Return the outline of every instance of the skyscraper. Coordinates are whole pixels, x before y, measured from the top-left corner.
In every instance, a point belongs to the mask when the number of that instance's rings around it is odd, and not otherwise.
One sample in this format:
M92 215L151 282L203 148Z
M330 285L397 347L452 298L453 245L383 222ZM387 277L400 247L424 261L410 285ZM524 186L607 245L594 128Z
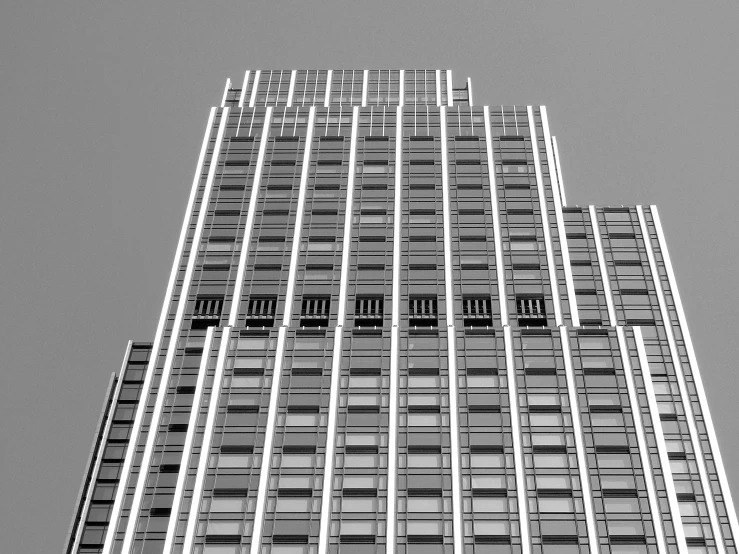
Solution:
M656 207L583 207L567 205L557 147L543 106L473 106L471 82L455 89L450 71L247 71L240 89L227 83L220 106L211 109L157 330L152 343L129 343L119 375L112 376L66 546L66 553L143 554L736 554L737 520Z

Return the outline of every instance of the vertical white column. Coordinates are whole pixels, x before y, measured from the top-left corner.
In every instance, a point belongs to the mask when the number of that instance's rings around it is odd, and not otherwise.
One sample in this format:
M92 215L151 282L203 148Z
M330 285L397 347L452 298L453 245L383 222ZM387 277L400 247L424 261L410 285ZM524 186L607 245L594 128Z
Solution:
M567 206L565 191L564 183L562 175L560 160L558 149L556 136L552 136L552 144L556 165L556 169L558 176L560 187L559 191L560 193L563 206Z
M288 96L286 104L287 107L292 107L296 81L297 70L291 70L291 76L289 84Z
M220 106L220 107L224 109L227 98L228 93L231 87L231 82L230 78L227 78Z
M473 105L473 100L472 85L471 78L467 78L468 99L469 106L472 107Z
M238 107L243 108L246 95L251 71L250 70L246 70L238 104Z
M462 519L463 515L461 496L461 480L459 434L458 387L456 366L456 330L454 316L454 298L452 260L450 195L448 173L448 160L446 118L446 107L440 107L441 146L442 160L442 175L444 247L444 258L446 315L448 354L450 422L452 487L453 525L453 540L455 552L462 552L464 543ZM437 91L440 90L440 71L437 71Z
M653 524L660 554L667 554L664 530L661 519L659 502L653 478L654 472L651 464L648 445L642 419L642 410L640 406L631 364L629 351L623 327L619 326L616 328L628 392L632 415L636 432L641 463L645 478ZM652 413L651 418L658 417L658 413Z
M453 86L452 75L452 70L446 70L446 80L447 86L446 84L447 94L447 106L452 107L453 105L453 94L452 90Z
M279 330L276 348L274 366L267 421L265 431L265 437L254 520L254 524L250 549L250 554L260 554L264 519L265 506L269 485L269 477L278 407L281 376L287 329L291 323L294 292L300 246L303 216L312 145L312 141L315 117L315 107L310 108L301 173L301 177L291 253L291 255L282 325Z
M335 446L341 367L343 328L345 322L350 253L351 247L353 204L353 193L356 163L356 154L358 134L359 106L353 107L348 179L345 208L344 231L342 249L341 274L337 320L337 325L335 329L331 375L331 385L327 428L326 451L323 480L319 542L319 554L325 554L328 550L329 534L332 508L331 504L333 475L335 458Z
M600 553L591 488L589 469L587 462L587 453L585 449L576 382L573 367L567 326L560 326L560 331L570 408L573 425L573 430L578 462L578 472L583 496L583 500L588 536L589 554L596 554Z
M266 110L255 171L253 179L249 205L247 213L247 218L241 248L235 284L228 324L230 326L235 326L238 320L239 311L245 272L249 251L259 192L263 171L266 148L269 138L269 131L273 108L269 106Z
M258 89L261 73L261 70L256 70L255 75L254 81L252 85L252 90L249 103L249 107L254 109L256 100Z
M171 514L168 524L163 552L167 554L171 552L175 536L186 481L189 469L193 443L200 411L203 391L211 352L215 327L208 327L196 384L192 407L190 413L180 466L177 479ZM199 497L193 496L193 500L190 505L190 510L197 513L199 504ZM198 456L208 458L208 445L204 444ZM211 407L218 404L217 397L211 397Z
M405 70L400 69L399 72L399 107L403 107L405 103L404 94L405 74Z
M132 347L133 342L129 340L127 345L122 364L121 369L118 375L118 380L113 391L112 396L106 395L106 405L104 405L100 423L98 427L102 426L102 435L100 439L100 449L96 459L91 459L95 452L91 452L90 462L94 463L91 473L91 477L87 487L80 491L80 493L84 499L84 503L80 512L79 520L76 532L73 538L73 542L72 553L78 552L80 542L84 529L92 498L93 491L102 461L103 453L108 437L124 378L125 371ZM107 419L102 420L105 416L106 406L110 399ZM123 475L120 481L123 482Z
M518 402L517 376L514 359L514 349L511 326L504 326L504 338L506 354L506 373L508 381L508 388L511 419L517 494L521 540L521 548L522 554L531 554L531 544L529 526L527 487L523 455L520 419L520 410Z
M573 277L571 267L566 233L559 190L560 188L557 174L555 170L555 162L551 145L551 139L546 108L545 106L540 106L543 129L543 139L545 146L548 169L553 191L553 199L555 208L556 220L562 256L562 260L565 277L567 292L568 293L572 323L573 327L579 327L580 323Z
M739 532L739 524L734 506L728 481L721 456L717 439L700 373L699 368L675 276L657 208L654 204L650 208L658 238L658 242L668 276L668 281L678 317L680 327L685 344L696 389L698 395L712 453L716 467L727 513L735 540Z
M399 105L396 110L394 197L393 224L393 270L392 293L392 313L390 377L388 463L387 521L386 528L386 554L394 554L396 542L397 495L397 463L398 453L397 449L398 415L399 343L400 305L401 231L402 207L402 181L403 109Z
M646 247L650 268L658 298L658 302L679 387L681 400L688 425L691 442L695 456L702 488L706 497L706 502L713 532L716 540L716 547L718 554L725 554L725 546L722 539L723 535L718 517L710 481L708 477L699 434L696 424L679 351L675 339L669 312L664 295L661 278L657 267L650 235L647 226L642 206L636 206L641 230Z
M331 86L332 80L333 70L328 70L327 75L327 79L325 95L324 102L324 107L328 108L330 104L331 90Z
M441 70L435 70L436 94L436 105L441 108Z
M562 325L562 313L558 285L558 281L554 259L554 252L552 244L549 223L548 205L542 178L539 149L536 132L536 128L532 106L527 106L527 112L534 159L536 179L545 240L548 268L550 275L551 286L555 313L555 319L557 327Z
M493 156L491 123L489 106L484 106L485 134L487 159L489 176L489 183L494 229L495 259L501 322L503 326L508 325L508 315L507 296L505 280L505 271L503 259L503 250L501 232L500 215L497 194L497 186L495 168L495 161Z
M616 326L617 322L612 292L610 284L610 278L602 244L599 223L595 206L591 205L589 211L591 222L591 226L593 231L602 283L608 311L610 326Z
M673 481L669 458L666 446L657 403L650 372L647 355L640 327L633 327L641 370L648 401L649 409L664 479L669 504L679 552L681 554L687 554L688 550L684 533L676 492Z
M363 73L362 97L362 104L361 102L362 107L367 107L368 86L369 74L369 70L364 70Z
M210 448L214 429L215 419L217 415L226 357L228 350L232 328L224 327L218 354L206 421L196 476L184 540L183 552L188 554L192 553L192 547L195 536L204 482L209 460ZM206 365L209 354L204 350L204 358ZM266 463L266 456L262 455L262 464ZM201 376L206 372L201 368ZM176 513L172 517L176 520ZM183 455L183 463L185 459Z
M122 477L117 491L104 544L103 553L110 554L113 545L131 468L144 415L146 411L146 402L151 389L166 322L173 296L175 285L191 219L193 214L205 158L217 108L212 108L210 114L197 166L172 268L152 349L151 356L142 388L141 397L136 413L130 439L130 446L127 450L121 474ZM223 110L210 167L216 166L223 134L228 118L228 108ZM206 214L210 191L207 183L211 180L210 173L207 179L199 216ZM196 251L190 255L192 259L196 258L199 236L196 231L192 247ZM132 511L130 517L135 520L138 514ZM157 434L153 423L150 433ZM183 287L183 295L186 295L187 288ZM176 335L173 331L172 340L176 340ZM163 376L162 382L167 389ZM186 301L179 303L184 305ZM140 473L138 479L142 478ZM174 351L175 346L171 345Z

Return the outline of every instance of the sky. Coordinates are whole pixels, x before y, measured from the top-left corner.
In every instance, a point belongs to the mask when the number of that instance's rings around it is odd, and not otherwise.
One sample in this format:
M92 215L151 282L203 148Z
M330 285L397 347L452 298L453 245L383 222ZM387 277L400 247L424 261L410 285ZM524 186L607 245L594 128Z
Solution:
M736 2L636 1L401 1L246 2L63 0L53 2L7 0L0 9L0 348L0 526L4 553L58 552L64 544L110 374L119 369L128 340L152 341L210 107L219 103L227 77L240 84L246 69L361 68L452 69L457 85L472 77L475 104L545 104L559 147L568 202L581 205L658 204L732 489L739 496L739 437L735 430L739 317L736 204L739 197L739 73L737 69L739 6Z

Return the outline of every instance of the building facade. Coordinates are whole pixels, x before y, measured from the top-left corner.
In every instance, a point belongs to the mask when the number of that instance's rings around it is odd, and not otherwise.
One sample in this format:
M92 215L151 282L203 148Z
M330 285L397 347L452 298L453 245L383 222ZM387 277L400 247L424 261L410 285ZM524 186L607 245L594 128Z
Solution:
M247 71L241 86L227 83L220 106L211 109L157 330L152 343L129 343L120 372L112 376L65 549L70 554L737 554L737 520L656 207L580 207L567 204L557 147L543 106L474 106L470 81L455 89L450 71L323 71Z

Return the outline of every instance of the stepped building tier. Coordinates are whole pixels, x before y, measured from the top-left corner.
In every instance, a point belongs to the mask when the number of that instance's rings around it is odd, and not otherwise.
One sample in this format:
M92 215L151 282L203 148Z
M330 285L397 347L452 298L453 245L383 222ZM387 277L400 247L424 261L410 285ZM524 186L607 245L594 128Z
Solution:
M556 139L550 133L545 106L474 105L470 80L456 87L449 70L247 70L242 83L227 82L221 103L210 111L171 271L156 332L148 343L129 342L120 371L112 375L64 552L72 554L737 554L737 519L656 206L581 207L567 202Z

